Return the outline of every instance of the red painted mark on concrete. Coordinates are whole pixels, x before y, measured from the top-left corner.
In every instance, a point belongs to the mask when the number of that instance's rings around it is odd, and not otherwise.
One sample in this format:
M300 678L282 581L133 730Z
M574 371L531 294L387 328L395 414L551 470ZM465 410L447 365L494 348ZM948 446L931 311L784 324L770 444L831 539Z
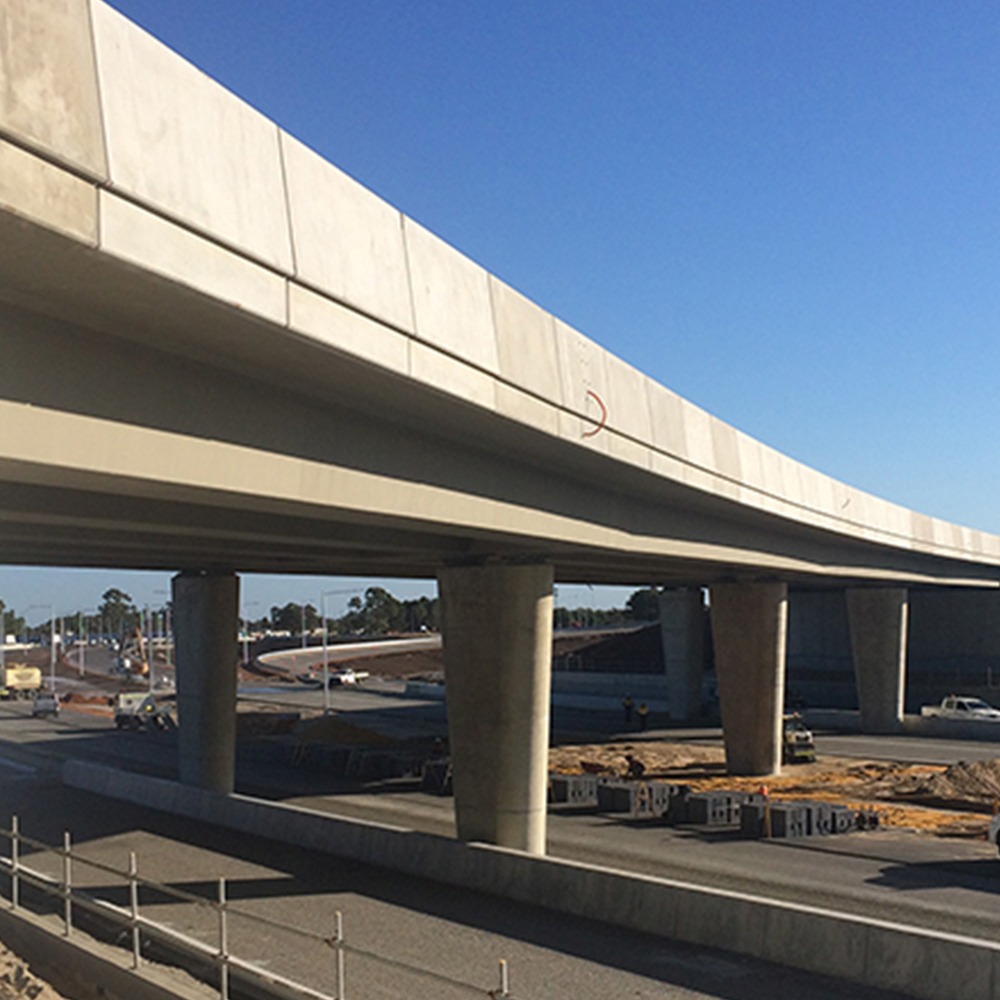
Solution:
M585 438L594 436L598 433L605 427L607 419L607 409L603 401L599 395L592 390L588 389L587 395L595 400L600 409L601 413L600 419L592 430L583 433L581 436Z

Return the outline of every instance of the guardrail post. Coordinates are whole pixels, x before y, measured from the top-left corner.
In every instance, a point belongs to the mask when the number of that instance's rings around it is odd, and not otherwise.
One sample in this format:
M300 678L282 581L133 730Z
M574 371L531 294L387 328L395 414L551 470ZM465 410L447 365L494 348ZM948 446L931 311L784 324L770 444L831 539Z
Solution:
M228 941L228 927L225 877L220 877L218 884L219 935L220 983L220 1000L229 1000L229 964Z
M64 932L66 936L70 936L72 931L72 896L71 873L71 839L70 832L64 831L62 875L62 891L64 903Z
M509 978L507 961L504 959L499 959L499 976L500 982L497 997L506 998L510 996L509 989Z
M345 964L343 918L341 910L337 910L335 914L335 934L337 987L336 1000L346 1000L346 975Z
M13 815L11 823L11 910L17 910L19 906L19 890L20 886L19 867L19 855L20 851L19 834L19 816Z
M133 850L129 856L129 867L128 872L132 938L133 968L138 969L141 964L141 937L139 921L139 903L137 861L136 854Z

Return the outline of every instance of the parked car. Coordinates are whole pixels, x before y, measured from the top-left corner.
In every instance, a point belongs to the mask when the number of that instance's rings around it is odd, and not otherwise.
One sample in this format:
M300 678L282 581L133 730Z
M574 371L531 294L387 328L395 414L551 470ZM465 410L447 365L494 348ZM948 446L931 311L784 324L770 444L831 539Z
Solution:
M35 717L43 717L49 715L54 717L59 715L60 708L58 696L54 692L44 691L40 691L34 696L32 714Z
M329 687L345 685L355 685L360 683L369 676L369 672L360 672L348 667L329 671Z
M923 706L920 713L924 717L931 717L964 720L1000 721L1000 711L978 697L968 696L948 695L938 706Z

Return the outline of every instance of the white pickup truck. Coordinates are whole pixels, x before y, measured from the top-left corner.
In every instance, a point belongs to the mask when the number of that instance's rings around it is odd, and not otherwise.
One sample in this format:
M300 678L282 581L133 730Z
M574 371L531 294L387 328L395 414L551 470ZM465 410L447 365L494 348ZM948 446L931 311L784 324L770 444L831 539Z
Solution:
M938 706L923 706L921 710L921 717L932 717L956 720L976 720L1000 722L1000 711L978 697L950 695L944 698Z

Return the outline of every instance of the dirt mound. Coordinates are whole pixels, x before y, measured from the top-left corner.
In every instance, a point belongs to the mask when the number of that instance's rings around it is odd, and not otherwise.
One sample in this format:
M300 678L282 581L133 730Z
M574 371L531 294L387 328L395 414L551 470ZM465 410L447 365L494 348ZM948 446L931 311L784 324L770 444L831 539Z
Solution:
M1000 758L989 760L968 762L960 762L938 772L904 779L897 784L896 796L931 803L958 803L964 808L975 808L979 811L993 812L1000 800Z
M394 741L383 735L345 721L334 715L327 715L304 720L296 726L294 732L302 743L328 743L349 746L358 746L375 747L392 745Z
M239 711L236 718L236 731L237 739L250 739L268 736L284 735L292 733L300 718L300 713L294 712Z
M440 649L406 651L381 655L352 657L348 664L356 670L366 671L375 676L391 678L413 679L426 676L436 678L443 676L443 655Z
M725 773L724 754L721 748L690 745L679 743L649 741L640 743L626 742L620 743L558 746L550 749L550 770L555 773L606 773L623 774L627 767L624 755L631 754L641 758L646 767L646 776L652 779L661 778L665 780L688 781L718 776Z
M645 664L650 669L662 669L662 647L659 635L659 625L622 632L589 632L556 636L553 640L554 667L558 669L559 661L573 654L576 668L597 670L632 669L636 663ZM358 670L365 670L375 676L409 679L440 679L443 675L443 655L441 649L429 649L351 658L350 665Z
M578 636L569 635L556 637L554 641L553 670L566 669L571 665L573 670L603 672L640 672L663 673L663 657L661 631L658 624L609 633L591 633Z

